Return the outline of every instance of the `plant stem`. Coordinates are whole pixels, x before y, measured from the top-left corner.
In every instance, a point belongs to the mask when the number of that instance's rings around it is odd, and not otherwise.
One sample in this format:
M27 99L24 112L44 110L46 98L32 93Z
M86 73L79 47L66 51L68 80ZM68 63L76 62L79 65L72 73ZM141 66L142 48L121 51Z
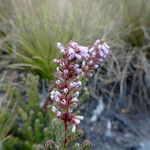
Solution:
M67 122L68 121L64 120L64 150L66 150L67 142Z

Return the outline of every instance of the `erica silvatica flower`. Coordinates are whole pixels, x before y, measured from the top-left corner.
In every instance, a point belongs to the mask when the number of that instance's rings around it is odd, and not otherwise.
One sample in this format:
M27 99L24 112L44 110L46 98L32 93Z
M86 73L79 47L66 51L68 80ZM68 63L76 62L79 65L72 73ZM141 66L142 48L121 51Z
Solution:
M76 125L80 123L84 118L83 116L78 116L73 113L73 110L77 105L79 93L79 90L82 85L80 79L85 76L90 77L92 76L93 70L98 68L101 61L103 61L107 55L109 51L109 47L106 42L103 41L98 39L90 48L82 46L77 43L73 42L69 42L67 46L65 48L61 43L57 43L57 47L62 55L61 59L54 59L54 62L58 64L59 65L57 68L56 74L56 78L57 78L53 87L50 92L50 98L53 102L52 111L57 114L56 115L58 118L64 122L64 128L66 134L68 124L70 124L72 128L72 132L76 132ZM64 141L65 143L67 142L66 135L65 133Z

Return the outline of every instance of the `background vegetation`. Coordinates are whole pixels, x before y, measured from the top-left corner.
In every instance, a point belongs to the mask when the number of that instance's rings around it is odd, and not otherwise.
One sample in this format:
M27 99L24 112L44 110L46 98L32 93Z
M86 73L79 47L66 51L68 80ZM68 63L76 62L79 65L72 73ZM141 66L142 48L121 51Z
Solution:
M104 95L107 99L108 108L109 110L114 103L118 106L129 112L133 111L136 112L150 109L150 95L149 93L150 85L150 23L149 19L150 13L150 0L123 0L121 1L115 0L44 0L0 0L0 78L0 130L0 143L6 141L6 149L8 141L10 146L19 145L20 147L24 145L29 146L39 144L43 146L48 137L57 141L55 134L48 133L53 129L52 121L54 116L50 113L45 113L39 104L43 102L42 93L47 87L47 80L53 80L52 76L56 66L54 65L52 60L58 56L56 45L58 41L65 45L68 41L73 40L81 44L89 46L98 38L103 38L108 42L111 47L111 52L108 58L95 73L94 80L91 84L90 90L90 94L94 97L98 99L100 95ZM37 135L33 137L34 130L39 130ZM19 122L14 119L17 115L20 119ZM20 88L15 87L22 87L23 91L19 92ZM17 127L21 122L21 128ZM18 111L13 111L16 107ZM31 72L34 74L26 75ZM2 129L1 126L7 127ZM80 146L76 143L76 147ZM34 75L39 75L39 78ZM5 75L7 71L7 78Z

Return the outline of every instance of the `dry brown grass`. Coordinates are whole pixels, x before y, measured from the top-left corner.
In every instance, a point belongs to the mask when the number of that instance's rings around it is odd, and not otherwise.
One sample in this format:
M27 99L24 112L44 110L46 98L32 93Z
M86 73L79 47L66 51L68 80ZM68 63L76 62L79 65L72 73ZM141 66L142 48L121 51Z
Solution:
M121 17L120 24L117 29L116 34L113 34L114 39L110 38L113 46L110 55L104 64L102 64L102 68L98 70L95 76L94 89L99 89L99 93L109 97L109 103L108 107L112 106L111 103L117 107L124 108L128 109L125 111L145 111L150 109L150 91L149 93L150 87L150 61L149 57L150 49L150 22L148 18L150 14L150 8L149 1L142 1L127 1L124 3L120 3L120 9L118 12ZM96 95L97 90L92 94Z

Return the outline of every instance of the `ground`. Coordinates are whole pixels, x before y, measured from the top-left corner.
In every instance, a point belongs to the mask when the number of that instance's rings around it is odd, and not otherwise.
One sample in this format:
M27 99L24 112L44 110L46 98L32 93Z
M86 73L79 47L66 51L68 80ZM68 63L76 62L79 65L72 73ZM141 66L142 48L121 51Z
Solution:
M80 127L84 130L85 134L84 140L85 139L87 139L91 141L91 149L94 150L150 150L150 113L146 112L145 113L141 112L132 114L126 113L111 112L109 111L105 112L105 108L103 112L103 113L99 116L95 122L91 122L90 120L93 114L93 110L96 109L97 105L98 105L98 101L91 97L89 97L89 99L84 102L80 107L81 113L85 118ZM107 134L107 125L108 121L111 122L111 129L109 134Z

